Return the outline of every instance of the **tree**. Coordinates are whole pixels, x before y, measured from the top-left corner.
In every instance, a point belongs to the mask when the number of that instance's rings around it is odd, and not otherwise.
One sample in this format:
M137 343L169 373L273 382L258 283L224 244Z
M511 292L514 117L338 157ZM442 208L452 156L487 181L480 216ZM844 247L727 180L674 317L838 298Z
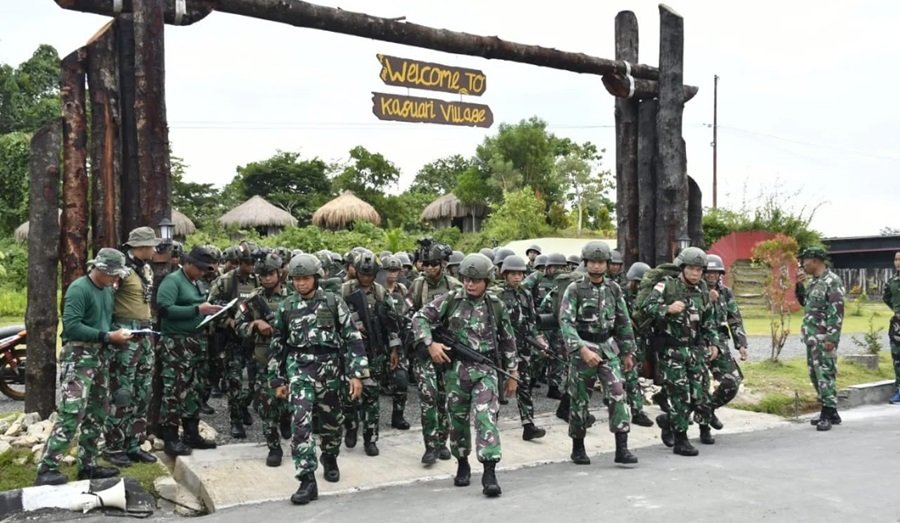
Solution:
M458 154L438 159L425 165L418 171L408 191L427 193L433 195L442 195L453 191L456 185L458 176L474 165L473 160L465 158L461 155Z
M781 351L790 332L791 311L788 301L788 293L792 285L789 267L797 267L798 242L794 238L778 233L774 238L757 243L752 249L753 262L763 264L770 269L765 280L764 292L770 317L771 351L770 360L777 362Z
M880 231L880 235L885 236L889 236L900 235L900 228L885 226Z
M400 172L396 166L379 153L373 153L361 146L357 146L350 150L350 161L339 167L340 172L336 175L332 181L335 190L339 192L349 190L357 196L372 205L382 217L392 213L385 196L386 190L397 182Z
M503 204L486 220L484 228L485 236L503 243L509 241L543 236L550 232L550 227L546 224L545 211L545 203L535 195L533 190L528 186L517 191L505 193Z
M258 195L290 212L302 224L309 223L312 213L331 197L331 183L328 178L329 166L319 158L301 159L299 153L278 151L275 155L266 160L251 163L237 168L239 180L234 180L229 185L232 191L240 189L245 199Z
M0 136L0 229L3 235L8 235L20 224L28 219L28 203L29 195L28 190L30 147L31 134L22 132L14 132Z
M60 59L56 49L49 45L41 44L29 59L21 64L15 69L8 65L0 65L0 135L16 131L32 132L60 114L58 86L60 71Z
M198 228L207 228L213 225L216 219L228 209L238 202L235 198L229 199L223 198L223 191L214 187L213 184L205 184L183 181L187 166L181 158L170 155L172 186L172 206L191 219Z
M415 192L410 190L398 195L388 195L384 197L381 216L385 228L396 228L408 232L413 232L419 229L419 219L423 209L433 200L433 195L425 192Z

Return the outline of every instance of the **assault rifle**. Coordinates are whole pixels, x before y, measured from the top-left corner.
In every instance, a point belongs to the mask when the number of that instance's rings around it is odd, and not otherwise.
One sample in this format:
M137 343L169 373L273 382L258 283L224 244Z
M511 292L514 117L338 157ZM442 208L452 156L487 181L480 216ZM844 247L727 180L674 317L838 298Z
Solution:
M519 337L524 340L528 344L536 348L544 355L556 360L557 361L564 364L568 364L568 362L554 353L550 347L544 348L544 346L539 343L538 340L530 336L523 335Z
M345 302L355 311L358 319L365 329L368 342L367 344L371 352L368 357L372 358L374 355L386 353L386 347L383 336L382 325L376 321L369 313L368 301L365 294L362 289L358 288L348 295Z
M442 327L432 327L432 339L450 348L451 356L462 360L485 365L508 378L520 383L519 379L513 376L508 372L500 367L490 358L479 352L453 337L451 333Z

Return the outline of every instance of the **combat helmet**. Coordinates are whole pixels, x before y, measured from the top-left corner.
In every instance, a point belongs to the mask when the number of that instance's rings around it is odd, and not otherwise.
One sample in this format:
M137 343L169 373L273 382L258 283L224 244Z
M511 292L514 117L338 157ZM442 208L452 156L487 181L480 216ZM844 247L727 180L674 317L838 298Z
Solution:
M608 245L604 242L595 240L596 241L590 241L584 245L582 249L581 258L578 262L582 261L610 261L611 257L611 251ZM567 261L571 262L574 261L570 259Z
M715 254L707 254L707 264L705 270L708 272L719 272L723 273L726 271L724 263L721 257Z
M236 263L239 259L239 248L236 246L231 246L226 248L223 252L223 257L224 261Z
M569 255L566 259L567 263L575 266L579 265L581 263L581 259L578 255L572 254L574 255Z
M309 276L315 276L319 277L323 276L322 265L320 261L316 256L309 254L301 254L292 258L292 259L288 267L288 273L290 277Z
M177 241L173 241L171 248L171 257L175 258L179 258L183 257L184 253L184 248L182 243Z
M402 263L399 257L391 255L384 258L382 263L384 271L400 271L402 268Z
M537 253L537 255L541 255L542 251L540 246L536 244L533 244L527 248L526 251L526 255L528 255L530 251L533 251Z
M452 251L448 263L448 267L457 266L461 263L465 256L461 251Z
M494 252L492 249L488 248L483 248L478 252L488 258L493 263L494 256Z
M413 265L408 253L404 252L399 252L396 256L400 261L403 267L411 268Z
M283 267L283 259L278 253L269 253L263 259L258 259L254 267L254 272L258 275L263 276L279 270Z
M552 253L547 255L546 266L550 266L563 267L567 266L567 262L566 258L563 254L559 253Z
M508 256L503 260L501 268L501 274L508 272L518 271L519 272L524 272L527 270L527 266L525 260L519 256L515 255L510 255L512 256Z
M441 262L448 261L452 253L452 249L448 245L440 243L432 243L421 253L421 261L426 262L432 262L439 261Z
M493 269L494 269L492 261L486 256L480 253L468 254L461 262L459 269L459 276L472 279L483 279L488 280L492 279Z
M494 264L499 268L507 257L515 255L515 252L510 249L506 248L500 248L495 252L492 260Z
M613 249L615 250L611 250L610 255L609 264L624 264L624 257L620 251Z
M629 268L626 274L627 280L632 281L638 281L642 280L645 273L651 269L649 265L643 262L634 262Z
M811 258L821 259L819 260L827 261L828 257L826 250L820 246L811 246L805 248L799 253L798 258L800 260Z
M678 254L675 260L675 265L681 268L688 266L695 266L706 267L707 263L707 253L698 247L687 247Z
M358 274L371 275L375 275L378 271L379 267L375 255L370 251L365 252L359 252L355 254L353 264L354 268Z
M543 268L546 265L547 261L548 255L545 255L541 254L536 257L534 263L534 268L538 270Z

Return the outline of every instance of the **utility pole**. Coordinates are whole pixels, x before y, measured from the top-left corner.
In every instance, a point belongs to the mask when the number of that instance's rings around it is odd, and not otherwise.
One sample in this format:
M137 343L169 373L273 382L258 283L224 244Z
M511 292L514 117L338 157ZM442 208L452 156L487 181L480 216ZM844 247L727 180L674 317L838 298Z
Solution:
M718 75L714 75L714 96L713 119L713 140L711 144L713 149L713 178L712 205L713 209L717 209L717 95Z

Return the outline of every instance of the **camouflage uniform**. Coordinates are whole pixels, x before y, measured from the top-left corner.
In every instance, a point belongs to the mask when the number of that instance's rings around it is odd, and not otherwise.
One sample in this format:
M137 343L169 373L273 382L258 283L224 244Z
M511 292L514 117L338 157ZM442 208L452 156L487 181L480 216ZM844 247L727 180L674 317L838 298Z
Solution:
M631 323L634 331L635 343L634 357L635 365L631 370L624 372L625 389L629 406L634 415L642 411L645 404L644 394L639 381L646 353L649 347L649 341L646 336L636 330L634 323ZM637 295L637 290L632 290L629 285L622 286L625 302L630 315L635 311Z
M895 385L900 393L900 271L898 271L887 281L884 288L883 299L884 303L890 308L893 314L889 323L889 339L895 375Z
M532 370L532 364L541 352L527 343L524 338L529 337L536 339L539 334L537 330L537 318L531 294L521 287L515 288L504 282L501 286L493 291L505 306L515 333L518 358L518 365L519 379L521 383L517 390L517 403L521 421L523 425L534 424L534 406L530 385L533 377Z
M392 417L403 417L408 397L409 367L410 348L401 335L402 344L398 348L398 366L394 369L390 369L390 360L386 364L385 373L391 376L390 382L392 393ZM408 300L408 287L397 281L393 291L388 290L388 294L392 297L395 303L397 313L401 316L406 316L411 304Z
M572 273L560 271L553 275L542 278L537 288L536 296L542 296L541 301L534 301L538 306L538 312L542 314L552 314L558 317L559 308L564 290L574 277ZM548 387L565 392L568 387L568 377L569 367L564 363L555 359L546 359ZM555 352L563 361L568 361L568 352L565 339L560 329L544 331L551 351Z
M844 289L840 278L832 270L827 270L818 277L811 277L806 287L806 294L801 331L803 341L807 349L807 360L811 382L817 392L818 398L823 407L837 408L837 399L835 383L836 373L837 346L840 340L841 330L844 312ZM828 352L825 348L826 341L834 344L834 350Z
M608 393L609 428L612 433L628 433L631 419L624 388L620 357L633 354L635 347L633 332L622 289L615 283L605 280L598 284L593 283L587 275L567 287L561 299L559 315L560 329L570 361L568 387L568 393L571 398L569 425L569 436L576 439L585 437L590 396L595 380L600 379ZM587 347L598 355L602 361L597 367L591 368L584 361L579 352L586 342L595 345Z
M306 299L296 292L282 302L275 314L273 327L280 335L272 338L267 371L270 386L275 388L288 383L290 401L293 411L292 455L298 480L318 467L315 449L315 441L312 437L312 411L317 410L323 455L338 456L340 448L343 417L339 391L344 385L343 374L362 379L368 378L368 363L360 334L353 325L347 305L337 296L318 288L312 298Z
M719 355L709 363L710 370L718 385L711 397L711 408L714 410L727 404L737 395L743 376L728 346L728 339L731 338L736 349L747 346L747 339L739 309L732 290L724 285L718 285L718 300L712 303L719 340Z
M470 298L463 289L456 289L433 300L416 313L413 322L416 344L431 345L431 324L441 324L461 342L493 359L499 352L501 368L515 371L518 364L514 332L508 315L500 300L489 292L477 299ZM447 408L450 419L449 443L452 455L457 458L467 458L472 448L470 420L471 411L475 412L476 438L475 443L476 455L479 462L498 462L501 458L500 435L496 423L499 407L498 375L489 366L455 358L444 373L447 389Z

